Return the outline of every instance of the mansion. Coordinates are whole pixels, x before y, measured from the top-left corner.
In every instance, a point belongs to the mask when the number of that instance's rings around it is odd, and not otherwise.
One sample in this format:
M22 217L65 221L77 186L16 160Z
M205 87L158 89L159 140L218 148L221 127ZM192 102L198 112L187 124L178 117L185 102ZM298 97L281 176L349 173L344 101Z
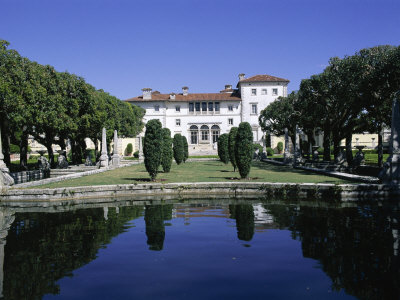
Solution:
M178 133L186 137L188 141L190 154L216 154L216 145L218 138L221 134L228 133L232 127L238 126L240 122L248 122L252 128L254 142L264 145L264 137L258 122L259 113L279 96L287 96L287 87L289 80L268 75L258 75L246 78L244 74L239 74L239 80L234 90L230 84L218 93L189 93L189 87L182 87L182 93L162 94L149 88L142 89L143 94L125 101L141 107L146 110L144 118L145 123L152 119L159 119L163 127L170 128L172 136ZM270 141L273 147L278 142Z

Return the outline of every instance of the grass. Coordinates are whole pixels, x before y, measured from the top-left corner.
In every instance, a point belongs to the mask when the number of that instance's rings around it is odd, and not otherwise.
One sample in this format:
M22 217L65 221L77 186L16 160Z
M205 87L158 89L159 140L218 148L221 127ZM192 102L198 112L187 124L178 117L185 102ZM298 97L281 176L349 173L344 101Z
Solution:
M180 182L230 182L249 181L247 180L239 180L239 176L238 172L233 172L233 168L230 164L226 165L219 161L209 161L205 162L189 162L179 165L173 164L170 173L164 173L160 172L157 177L157 182L167 183ZM333 183L337 184L350 182L348 181L304 171L292 169L289 167L272 165L260 162L254 162L250 174L250 181L255 182L276 182L299 183ZM148 174L143 164L117 169L102 173L40 186L42 188L70 187L121 184L144 183L150 182Z

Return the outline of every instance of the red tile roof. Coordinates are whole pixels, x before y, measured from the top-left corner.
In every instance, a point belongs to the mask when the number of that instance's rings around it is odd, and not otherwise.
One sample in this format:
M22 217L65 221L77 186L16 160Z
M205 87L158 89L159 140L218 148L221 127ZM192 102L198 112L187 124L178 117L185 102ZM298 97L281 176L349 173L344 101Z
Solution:
M124 100L127 102L139 102L162 101L170 101L174 102L179 101L183 102L194 101L241 101L241 97L236 93L190 93L185 96L182 94L176 94L174 100L170 100L170 94L152 94L150 99L143 99L143 96L140 96Z
M246 79L241 80L240 82L290 82L290 81L286 79L273 76L265 74L266 75L256 75Z

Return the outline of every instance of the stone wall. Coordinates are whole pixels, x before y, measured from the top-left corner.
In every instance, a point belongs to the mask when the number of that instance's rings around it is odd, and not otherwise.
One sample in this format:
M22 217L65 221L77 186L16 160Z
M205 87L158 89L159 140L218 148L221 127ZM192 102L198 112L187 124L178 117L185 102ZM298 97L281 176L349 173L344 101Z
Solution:
M51 177L50 176L50 170L35 170L31 171L26 171L20 172L10 173L11 176L14 180L14 184L19 184L27 182L39 180L47 178Z

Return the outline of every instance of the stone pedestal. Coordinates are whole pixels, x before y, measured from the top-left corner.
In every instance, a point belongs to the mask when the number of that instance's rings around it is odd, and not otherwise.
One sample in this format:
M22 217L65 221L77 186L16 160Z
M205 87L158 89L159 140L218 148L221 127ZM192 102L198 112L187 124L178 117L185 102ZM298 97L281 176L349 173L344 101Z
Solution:
M99 167L102 168L108 167L109 164L108 161L107 145L106 138L106 130L107 129L103 128L102 133L102 141L101 146L102 148L101 155L99 159Z
M400 184L400 91L396 93L395 98L393 102L392 111L391 134L390 147L390 154L391 154L384 165L384 167L380 173L379 176L383 183L396 185Z

